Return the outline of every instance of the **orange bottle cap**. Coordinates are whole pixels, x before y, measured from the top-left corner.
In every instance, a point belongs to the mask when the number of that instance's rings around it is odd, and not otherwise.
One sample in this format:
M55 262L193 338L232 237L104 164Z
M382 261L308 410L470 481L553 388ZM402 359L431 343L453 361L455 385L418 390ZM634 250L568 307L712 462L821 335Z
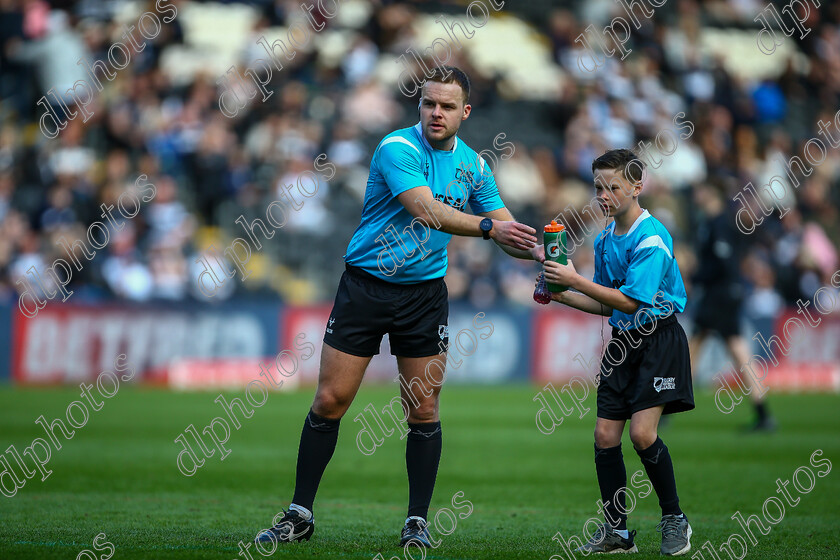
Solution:
M558 224L555 220L551 220L551 224L544 226L544 231L547 232L559 232L564 230L565 229L563 225L562 224Z

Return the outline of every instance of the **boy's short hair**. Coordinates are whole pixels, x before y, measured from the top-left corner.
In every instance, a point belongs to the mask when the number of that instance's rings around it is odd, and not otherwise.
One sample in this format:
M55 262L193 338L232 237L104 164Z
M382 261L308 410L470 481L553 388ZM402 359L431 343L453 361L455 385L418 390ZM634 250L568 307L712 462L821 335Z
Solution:
M452 66L446 66L440 67L436 66L431 71L431 73L424 82L424 85L429 82L435 82L447 84L452 83L458 84L462 90L463 103L466 105L469 101L470 89L470 81L467 75L459 68Z
M593 174L597 169L616 170L620 170L623 177L632 182L640 182L644 179L645 164L634 152L628 149L623 148L610 150L592 161L592 170Z

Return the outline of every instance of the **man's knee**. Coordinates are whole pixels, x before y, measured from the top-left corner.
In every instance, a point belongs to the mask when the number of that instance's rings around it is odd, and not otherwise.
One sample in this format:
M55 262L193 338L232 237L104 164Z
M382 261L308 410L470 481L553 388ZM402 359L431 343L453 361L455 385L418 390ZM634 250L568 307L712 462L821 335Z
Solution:
M312 407L312 410L318 415L326 418L335 419L343 417L352 402L352 398L348 395L344 395L332 389L318 387Z
M437 394L425 399L416 407L411 407L409 413L408 422L413 423L418 423L433 422L438 420L438 395Z
M649 448L657 440L657 432L655 428L643 428L631 425L630 432L630 437L635 449L642 450Z
M614 430L602 425L596 424L594 435L595 443L598 448L603 449L614 447L620 444L621 440L621 433L615 433L615 430Z

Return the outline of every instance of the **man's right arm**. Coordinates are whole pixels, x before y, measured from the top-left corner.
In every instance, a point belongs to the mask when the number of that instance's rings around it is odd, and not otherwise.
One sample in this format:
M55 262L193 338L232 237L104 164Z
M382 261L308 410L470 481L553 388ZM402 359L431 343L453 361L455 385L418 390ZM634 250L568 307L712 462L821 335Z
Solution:
M410 141L397 137L390 137L382 142L374 156L374 165L378 168L391 192L413 217L424 220L429 227L455 235L481 237L480 223L483 217L467 214L435 200L429 187L425 175L421 169L423 163L419 150ZM529 226L511 221L493 220L490 237L502 244L518 249L528 250L536 245L535 230Z
M482 234L479 225L484 217L467 214L442 203L434 198L429 186L420 186L400 193L397 197L400 202L413 217L424 220L431 227L455 235L478 237ZM493 220L493 227L490 232L490 237L500 243L518 249L528 250L535 246L537 241L534 229L527 225L511 221Z

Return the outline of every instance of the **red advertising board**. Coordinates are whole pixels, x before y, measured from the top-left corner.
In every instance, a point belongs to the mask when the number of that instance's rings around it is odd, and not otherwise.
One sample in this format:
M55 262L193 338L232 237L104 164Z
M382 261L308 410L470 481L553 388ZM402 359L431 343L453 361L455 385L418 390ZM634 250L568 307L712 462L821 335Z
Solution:
M100 372L113 370L116 355L126 353L128 366L137 370L135 381L165 383L174 367L179 368L180 385L225 384L253 378L249 372L255 360L267 360L285 348L299 355L301 342L315 345L313 356L300 361L297 383L316 384L324 329L340 326L329 324L330 305L280 308L277 304L239 305L225 306L189 306L179 307L103 305L50 305L30 319L13 310L11 376L16 384L74 384L95 379ZM473 354L459 357L460 368L448 368L452 383L492 383L529 378L542 385L550 381L564 383L574 376L596 374L602 352L612 333L607 319L557 307L512 312L498 307L483 311L483 331L487 339L479 338ZM769 360L765 385L780 390L840 390L840 314L819 316L820 324L814 327L793 311L787 311L778 319L775 331L785 350L773 346L778 365ZM379 354L373 359L365 376L368 382L393 383L398 370L385 335ZM450 332L454 335L463 330L471 330L476 310L455 308L451 316ZM725 371L724 377L731 376L732 367L720 357L714 367ZM763 357L758 341L749 340L753 352Z
M247 358L181 359L172 363L167 372L167 381L170 388L184 390L224 388L224 389L240 391L250 382L256 380L264 382L266 386L274 388L272 379L282 383L278 390L288 391L295 389L299 384L299 377L295 375L279 375L274 356L268 356L263 359Z
M533 348L533 379L540 384L550 382L565 382L575 376L586 375L593 380L597 372L602 349L611 337L611 328L606 317L602 319L593 315L558 307L535 311L532 333L534 333Z
M754 356L748 364L756 377L763 377L762 384L775 390L804 391L815 390L840 392L840 315L836 314L822 316L812 310L812 322L790 309L780 315L775 324L774 337L756 337L750 342ZM736 383L734 370L729 366L723 376L724 381L732 385ZM774 359L765 356L772 354Z
M187 310L108 306L49 305L32 318L23 317L16 309L13 318L12 378L17 383L28 384L77 383L94 379L102 371L113 371L115 356L125 353L130 367L136 370L135 381L165 383L168 369L174 363L185 358L211 359L216 358L261 358L272 353L267 345L268 335L275 336L276 324L272 327L254 313L215 309Z

